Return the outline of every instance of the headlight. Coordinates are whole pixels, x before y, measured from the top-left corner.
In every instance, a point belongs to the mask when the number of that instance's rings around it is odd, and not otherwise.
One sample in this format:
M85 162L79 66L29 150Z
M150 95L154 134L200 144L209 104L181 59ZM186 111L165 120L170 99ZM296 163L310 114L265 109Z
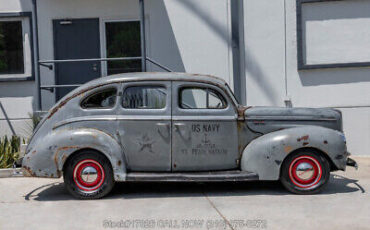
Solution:
M345 133L341 133L339 134L342 139L345 144L346 142L346 138L344 134Z

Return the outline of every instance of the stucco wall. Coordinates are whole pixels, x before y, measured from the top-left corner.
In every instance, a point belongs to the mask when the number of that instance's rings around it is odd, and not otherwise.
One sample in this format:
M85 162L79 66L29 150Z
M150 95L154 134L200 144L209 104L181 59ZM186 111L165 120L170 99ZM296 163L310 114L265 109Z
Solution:
M285 48L284 39L285 35L284 30L284 0L278 0L272 1L268 0L246 0L244 3L244 20L245 52L245 56L246 62L245 66L246 82L246 97L248 105L270 105L283 106L285 93L285 61L284 57Z
M107 1L93 0L85 1L87 0L38 0L37 3L39 29L38 34L39 34L40 60L54 60L53 33L52 20L55 19L78 18L100 18L100 31L102 31L103 20L112 19L122 20L133 19L138 19L139 6L137 0L111 0ZM54 84L55 82L54 70L49 70L48 68L40 67L41 85L47 85ZM47 110L49 108L55 103L55 94L48 91L44 90L42 92L42 101L43 109Z
M369 155L370 119L370 68L338 68L297 71L296 0L244 0L245 67L246 95L247 105L270 105L285 106L284 100L290 100L293 107L332 107L342 109L344 118L344 127L347 134L349 150L355 155ZM233 85L231 45L230 0L146 0L146 8L148 56L173 70L218 75ZM327 64L362 61L369 62L370 57L367 51L370 38L367 28L370 23L370 1L352 0L304 4L302 12L304 60L309 64ZM53 46L52 19L99 17L102 31L104 20L117 19L139 19L139 6L137 0L111 0L107 1L93 0L38 0L40 60L54 59ZM35 109L34 96L36 92L33 80L28 82L0 82L0 101L15 130L21 134L30 112ZM32 10L31 0L0 0L0 12L19 12ZM41 84L54 84L54 71L41 67ZM54 102L54 94L47 91L42 91L43 107L47 110ZM0 110L0 126L1 134L12 134L5 117L4 112ZM159 71L157 67L149 64L149 71Z
M224 79L231 84L233 83L231 45L230 0L204 0L200 1L196 0L155 0L153 1L146 1L147 16L148 22L148 42L149 56L169 67L174 71L215 75Z
M35 107L33 99L35 93L34 81L26 81L14 82L0 81L0 137L3 135L14 135L13 130L17 135L28 136L30 132L28 127L31 125L30 115ZM4 0L0 0L0 14L5 13L32 12L32 5L30 0L18 0L14 1ZM2 75L1 77L11 78L13 75ZM30 66L25 66L25 68L32 67ZM27 63L27 65L31 65L31 63Z
M146 35L148 56L175 71L211 74L222 77L232 83L230 31L229 0L205 0L201 1L189 0L185 1L179 0L152 0L145 1L146 19ZM139 19L139 0L114 0L104 1L68 0L64 1L54 0L38 0L40 55L40 60L47 60L54 59L53 48L52 19L99 17L101 30L102 32L104 20L115 19ZM42 85L54 84L54 71L41 67ZM54 102L54 94L47 91L42 91L43 107L48 109ZM160 71L162 70L148 63L148 71ZM103 33L100 40L104 40Z
M344 118L344 128L347 135L349 151L357 155L369 155L370 139L370 68L338 68L297 71L296 5L296 1L284 0L271 1L267 0L245 0L245 29L246 55L247 101L249 105L284 105L284 99L290 99L293 107L333 107L342 110ZM303 20L309 30L303 31L307 39L303 40L308 56L308 64L325 64L340 63L367 59L369 43L365 42L370 39L368 32L359 33L361 25L366 29L370 18L370 1L335 1L321 3L303 4ZM348 43L348 39L354 40L354 44Z
M211 74L221 77L233 85L231 45L230 4L230 0L204 0L200 1L192 0L151 0L145 1L146 34L148 56L175 71L196 73ZM99 18L100 22L101 41L104 42L104 22L108 20L126 20L139 19L139 0L110 0L106 1L94 0L37 0L39 49L40 55L40 60L53 60L54 56L52 20L70 18ZM0 83L0 96L5 109L15 124L14 130L20 135L24 121L35 108L34 96L36 92L36 87L34 81L30 82ZM32 10L32 0L0 0L0 12L21 12ZM48 85L55 84L54 71L44 67L40 67L41 85ZM55 94L42 89L42 110L48 110L55 102ZM12 134L4 114L0 118L1 134ZM164 71L156 67L148 63L148 71ZM102 45L101 51L103 58L105 52Z

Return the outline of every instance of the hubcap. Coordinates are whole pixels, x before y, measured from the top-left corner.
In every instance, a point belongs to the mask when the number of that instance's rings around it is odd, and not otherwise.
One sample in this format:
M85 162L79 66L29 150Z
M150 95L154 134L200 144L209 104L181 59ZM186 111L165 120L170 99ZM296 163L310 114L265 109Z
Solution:
M295 174L298 175L296 176L302 180L307 180L311 179L314 175L315 172L314 167L314 166L308 163L305 162L301 163L297 166Z
M296 158L290 163L289 170L289 176L294 185L298 186L299 188L306 189L311 189L317 186L320 180L321 180L322 172L322 167L320 163L314 158L310 156L301 156Z
M104 170L100 163L94 160L90 159L86 159L79 162L74 168L73 174L73 178L77 187L85 192L93 192L98 190L102 185L104 181L105 177L105 175Z
M96 181L97 177L98 177L98 173L96 169L94 167L88 166L89 167L85 167L82 171L81 174L81 178L84 182L88 183L92 183L92 182Z

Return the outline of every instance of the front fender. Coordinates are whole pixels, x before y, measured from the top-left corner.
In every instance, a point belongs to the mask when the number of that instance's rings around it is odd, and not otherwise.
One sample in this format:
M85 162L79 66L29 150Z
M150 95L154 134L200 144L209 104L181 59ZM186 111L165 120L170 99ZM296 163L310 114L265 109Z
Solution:
M270 133L253 140L244 150L241 161L241 169L247 171L253 172L259 175L260 180L278 180L280 175L280 168L284 160L289 154L298 149L305 148L315 148L325 153L333 162L337 169L344 170L346 166L347 150L345 140L343 133L330 129L317 126L302 126L282 130Z
M116 182L125 180L126 174L126 161L121 147L115 138L104 132L103 131L91 128L84 128L82 129L58 129L53 131L41 139L35 144L33 149L29 150L27 155L24 158L22 164L27 174L38 177L52 177L56 178L61 177L64 164L70 155L79 150L84 149L94 149L104 154L108 158L111 163Z

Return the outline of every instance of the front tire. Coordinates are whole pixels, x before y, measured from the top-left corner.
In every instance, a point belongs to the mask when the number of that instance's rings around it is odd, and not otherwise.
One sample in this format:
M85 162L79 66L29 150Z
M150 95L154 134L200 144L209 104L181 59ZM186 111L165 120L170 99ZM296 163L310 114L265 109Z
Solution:
M114 185L113 172L110 163L106 157L98 152L93 150L84 150L77 154L78 155L73 155L72 158L67 161L64 172L64 182L67 189L73 196L79 199L98 199L103 197L107 195L112 189Z
M326 158L320 155L317 151L311 150L302 150L298 152L289 156L284 162L282 166L281 177L280 179L285 188L289 191L296 194L315 194L321 192L329 182L330 174L330 165Z

